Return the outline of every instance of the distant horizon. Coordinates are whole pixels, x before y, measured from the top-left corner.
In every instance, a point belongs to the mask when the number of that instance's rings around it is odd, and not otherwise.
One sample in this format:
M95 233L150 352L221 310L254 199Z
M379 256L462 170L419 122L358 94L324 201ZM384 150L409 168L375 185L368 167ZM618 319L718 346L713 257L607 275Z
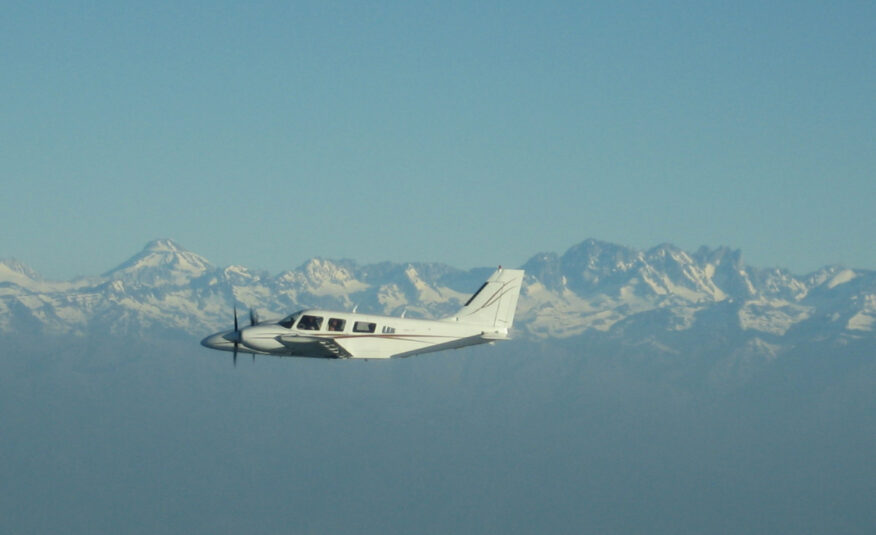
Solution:
M321 259L336 262L349 261L361 266L373 265L383 263L440 264L463 271L488 268L503 265L516 268L521 267L539 255L554 254L561 257L573 248L591 241L642 253L646 253L664 246L670 246L690 254L694 254L703 247L710 251L726 250L740 254L744 265L758 269L783 269L795 275L807 275L826 268L837 267L862 271L872 271L874 268L827 262L807 271L797 271L785 265L759 265L747 262L744 249L723 245L714 245L702 244L693 249L682 247L670 241L665 241L646 247L635 247L590 236L574 243L561 250L542 250L531 253L522 262L513 264L507 262L469 266L459 266L444 260L391 259L363 260L350 256L331 256L317 255L306 257L297 263L277 269L269 269L242 262L222 263L213 261L209 256L173 238L163 237L150 239L138 250L132 253L128 257L94 273L80 273L66 277L49 276L26 260L15 256L0 256L0 261L16 262L32 270L45 280L61 282L83 278L100 277L120 267L158 242L167 241L187 252L193 253L205 259L215 268L223 268L233 266L241 266L256 271L275 275L302 267L312 260Z

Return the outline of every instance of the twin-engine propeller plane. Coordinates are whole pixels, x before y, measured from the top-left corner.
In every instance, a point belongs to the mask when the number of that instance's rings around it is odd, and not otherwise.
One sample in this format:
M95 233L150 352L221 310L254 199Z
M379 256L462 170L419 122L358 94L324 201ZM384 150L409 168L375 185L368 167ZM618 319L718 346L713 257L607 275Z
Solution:
M455 315L437 320L416 319L310 309L299 311L279 321L259 322L251 310L249 326L240 327L234 310L234 330L213 334L200 342L208 348L231 351L235 365L238 352L263 355L300 357L377 359L409 357L414 355L509 339L524 274L523 270L504 269L499 267Z

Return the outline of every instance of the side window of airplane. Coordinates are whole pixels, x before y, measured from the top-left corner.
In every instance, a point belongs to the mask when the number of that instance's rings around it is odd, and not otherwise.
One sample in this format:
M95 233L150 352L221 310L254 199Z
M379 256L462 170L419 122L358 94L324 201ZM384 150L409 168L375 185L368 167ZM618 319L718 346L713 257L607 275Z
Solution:
M345 320L336 318L330 318L327 327L329 331L342 332L345 326Z
M297 328L303 330L319 330L321 327L323 319L322 317L313 316L309 315L305 315L301 317L298 323Z
M373 323L361 321L358 321L354 323L353 331L357 333L371 333L375 332L376 328L376 323Z
M382 329L382 333L387 334L394 334L395 332L395 327L385 326Z

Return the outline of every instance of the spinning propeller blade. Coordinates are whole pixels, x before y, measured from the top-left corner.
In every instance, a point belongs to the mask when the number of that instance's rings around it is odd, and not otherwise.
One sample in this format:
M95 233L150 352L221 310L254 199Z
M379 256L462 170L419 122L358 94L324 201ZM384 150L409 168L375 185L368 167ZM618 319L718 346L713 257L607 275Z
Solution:
M240 336L237 313L235 304L233 309L234 323L234 330L233 353L233 364L235 368L236 366L237 358Z

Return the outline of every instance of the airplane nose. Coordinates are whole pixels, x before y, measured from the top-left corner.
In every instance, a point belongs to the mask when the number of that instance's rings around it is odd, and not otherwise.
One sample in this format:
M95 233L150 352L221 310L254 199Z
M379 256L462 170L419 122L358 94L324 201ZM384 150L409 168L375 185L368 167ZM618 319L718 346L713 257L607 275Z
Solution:
M284 347L277 339L276 333L270 327L256 326L254 327L248 327L235 331L231 331L216 333L205 338L201 341L201 345L208 348L229 351L234 351L236 342L239 351L246 352L249 350L264 351L273 351Z
M213 349L232 349L233 343L227 339L227 333L217 333L204 338L201 342L202 346Z

